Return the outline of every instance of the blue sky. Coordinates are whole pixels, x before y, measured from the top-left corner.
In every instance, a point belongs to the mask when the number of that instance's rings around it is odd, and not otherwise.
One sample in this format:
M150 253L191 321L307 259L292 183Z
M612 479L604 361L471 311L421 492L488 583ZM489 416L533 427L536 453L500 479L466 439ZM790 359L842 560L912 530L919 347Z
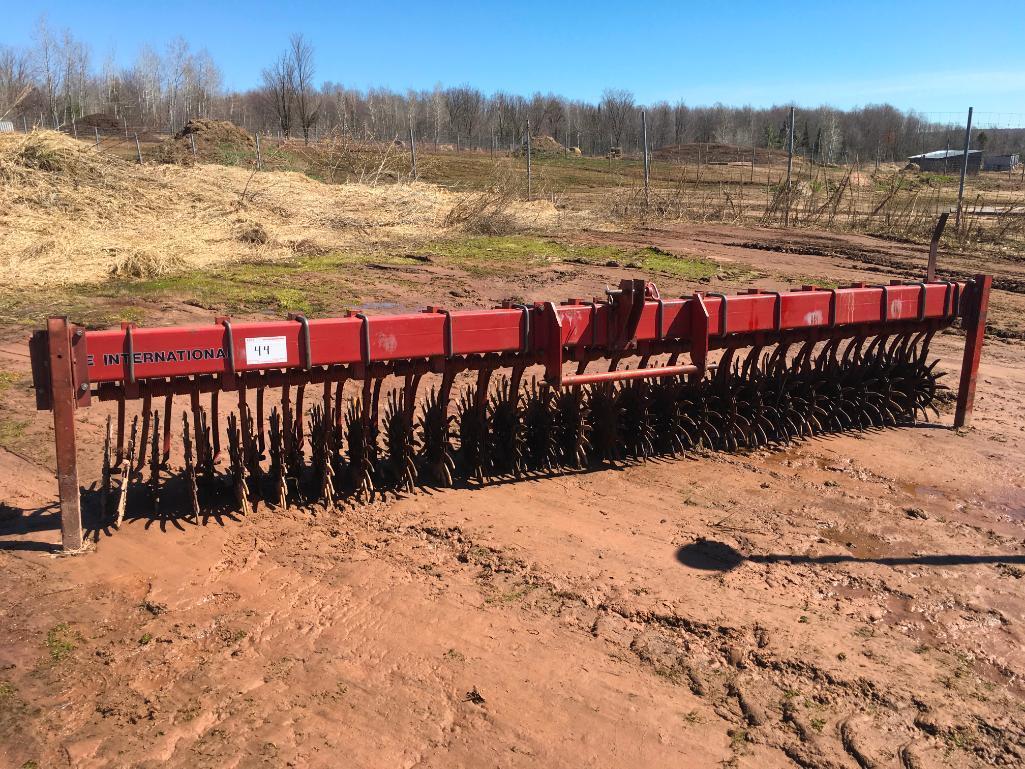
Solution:
M991 1L980 11L961 2L876 2L664 2L628 3L599 0L583 3L524 0L517 2L319 2L194 2L190 0L115 2L100 0L4 0L0 44L28 45L39 14L45 11L51 28L68 28L91 46L96 63L112 50L120 63L129 64L143 43L159 48L179 34L196 48L206 47L224 72L227 87L244 88L257 84L260 71L283 48L291 31L302 31L315 45L319 80L333 80L357 87L384 86L399 90L468 83L488 92L501 89L524 94L552 91L572 98L597 99L606 85L632 90L640 103L681 99L692 105L715 103L765 105L794 101L805 106L828 104L842 108L887 101L899 107L960 117L970 104L994 123L1025 124L1025 73L1025 2Z

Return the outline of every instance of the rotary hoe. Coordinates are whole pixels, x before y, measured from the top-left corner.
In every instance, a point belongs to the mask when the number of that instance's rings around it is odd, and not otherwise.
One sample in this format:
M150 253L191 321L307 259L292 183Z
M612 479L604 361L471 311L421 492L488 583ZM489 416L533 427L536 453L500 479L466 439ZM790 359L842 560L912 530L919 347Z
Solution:
M245 515L261 503L274 507L370 499L378 495L591 468L702 449L732 451L778 446L811 436L913 424L934 415L940 376L928 349L936 333L958 322L967 333L954 425L969 421L992 278L981 275L967 281L899 282L826 289L810 286L784 292L702 293L665 299L650 281L626 280L597 299L503 305L492 309L454 311L432 306L418 313L373 316L354 310L339 318L236 321L224 316L199 326L86 329L55 316L29 342L38 409L53 411L64 547L76 550L82 543L81 498L76 459L75 414L95 399L116 403L107 419L101 477L89 502L102 526L119 525L129 507L160 515L200 516L227 509Z

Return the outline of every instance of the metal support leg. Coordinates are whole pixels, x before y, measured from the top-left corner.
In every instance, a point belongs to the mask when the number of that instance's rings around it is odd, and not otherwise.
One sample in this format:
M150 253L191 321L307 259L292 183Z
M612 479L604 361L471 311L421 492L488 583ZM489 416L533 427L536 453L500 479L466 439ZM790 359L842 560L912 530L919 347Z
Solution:
M70 340L70 330L66 317L48 318L47 328L52 406L54 418L57 475L61 514L62 544L64 551L74 551L80 549L83 543L74 418L76 402L72 369L73 364Z
M969 295L964 298L969 301L963 316L966 334L966 341L959 384L954 424L955 429L970 426L975 394L976 382L984 336L992 278L987 275L976 275Z

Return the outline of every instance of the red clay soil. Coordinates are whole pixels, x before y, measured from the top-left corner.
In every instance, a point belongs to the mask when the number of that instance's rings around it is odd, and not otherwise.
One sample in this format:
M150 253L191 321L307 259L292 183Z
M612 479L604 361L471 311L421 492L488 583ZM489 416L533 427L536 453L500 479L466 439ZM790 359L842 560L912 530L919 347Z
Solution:
M1025 354L1019 341L987 340L973 430L955 433L945 413L937 425L811 440L780 451L710 454L471 488L437 491L332 510L262 508L245 519L227 513L197 521L154 518L141 509L119 530L95 530L88 553L62 558L51 552L59 537L46 417L31 412L30 391L19 383L0 425L16 417L37 441L20 456L0 449L0 766L9 767L778 767L972 767L1025 765L1022 675L1025 671ZM616 269L462 283L469 304L488 303L517 284L555 298L617 278ZM84 484L96 477L105 405L79 412ZM426 267L424 289L393 298L413 305L444 300L455 279ZM828 256L786 255L787 269L796 274L847 276ZM22 339L0 339L0 370L27 371ZM934 343L944 369L956 373L963 338L949 332ZM742 248L735 253L771 274L781 267L774 252ZM694 232L636 234L641 241L694 239Z

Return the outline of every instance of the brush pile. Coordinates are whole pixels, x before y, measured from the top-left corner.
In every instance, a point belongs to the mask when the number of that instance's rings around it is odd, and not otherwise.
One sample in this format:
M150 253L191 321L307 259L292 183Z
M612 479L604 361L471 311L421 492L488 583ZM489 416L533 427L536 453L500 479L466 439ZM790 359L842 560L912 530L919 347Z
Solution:
M293 171L254 171L253 167L221 165L137 164L55 131L37 131L27 134L0 134L0 285L8 289L99 282L114 277L146 278L241 261L292 260L300 251L365 253L366 249L393 244L403 248L468 228L469 219L501 220L503 231L530 229L538 233L557 226L563 216L551 203L510 200L500 206L471 204L445 224L450 212L475 194L450 191L432 184L325 183ZM263 238L238 240L238 219L258 223L265 233ZM187 138L176 142L191 151Z

